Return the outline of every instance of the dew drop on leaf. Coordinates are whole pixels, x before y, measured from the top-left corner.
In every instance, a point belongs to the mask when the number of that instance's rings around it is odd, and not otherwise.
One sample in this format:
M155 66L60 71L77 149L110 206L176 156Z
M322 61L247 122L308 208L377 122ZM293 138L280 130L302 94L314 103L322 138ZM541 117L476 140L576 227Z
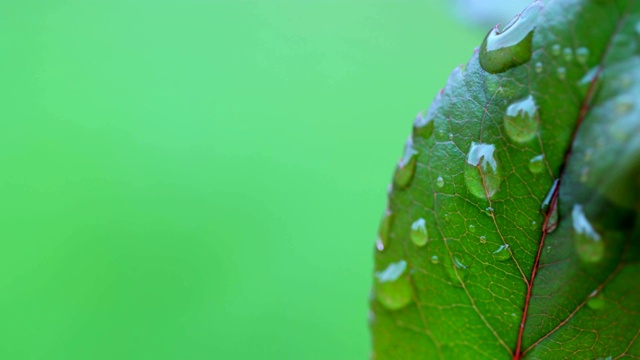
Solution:
M444 178L443 180L442 176L439 176L436 180L436 185L440 188L442 188L444 185Z
M408 305L412 300L412 287L408 275L405 275L407 264L403 259L387 266L384 270L375 272L376 286L375 290L377 299L382 305L391 310L398 310Z
M417 158L420 152L413 146L413 142L410 137L406 143L404 152L403 156L399 162L398 166L394 175L394 183L397 187L401 188L405 188L409 186L414 176L416 166Z
M529 161L529 163L528 167L531 172L535 174L539 173L543 170L544 166L544 155L541 154L534 157Z
M585 64L587 63L589 55L589 49L585 47L579 47L576 51L576 59L579 63L584 65Z
M472 224L470 225L469 226L469 231L472 232L472 233L476 231L476 229L474 225Z
M550 189L546 196L541 205L541 211L543 215L548 216L548 221L547 219L545 231L548 233L552 233L557 228L559 217L557 200L554 206L553 201L554 195L559 181L560 180L556 179Z
M432 118L428 118L422 112L417 114L416 118L414 120L413 126L413 130L414 136L416 136L424 138L428 138L432 136L434 127L434 122Z
M438 255L432 255L430 259L431 263L435 264L439 264L440 263L440 259L439 259Z
M566 62L570 62L573 58L573 51L571 48L567 47L563 49L563 57Z
M598 310L603 308L605 304L605 299L604 295L596 290L590 295L590 296L587 302L588 307L594 310Z
M566 77L566 68L564 67L558 67L556 71L557 75L559 79L564 80Z
M393 213L388 209L383 216L380 222L378 232L378 238L376 244L376 246L379 251L383 251L387 247L389 242L390 232L393 220Z
M604 243L600 235L593 227L584 213L582 205L575 203L572 213L573 237L575 248L579 258L586 263L597 263L603 258L605 251Z
M552 247L551 246L547 246L546 249L546 253L549 254L551 253L552 249Z
M481 243L484 243L482 244L486 243L486 236L482 235L484 236L480 236L479 238Z
M465 282L469 275L469 270L460 257L456 255L454 255L452 260L447 256L444 257L445 261L445 268L448 275L453 284L458 287L462 287L462 283Z
M506 133L513 141L521 143L529 141L535 137L537 130L537 124L538 108L532 96L530 94L527 98L513 103L507 108L504 118L504 124Z
M536 62L535 67L535 72L539 74L543 72L543 66L542 62Z
M532 221L530 227L533 231L534 230L538 228L538 225L536 221Z
M556 56L560 55L561 51L561 46L558 44L554 44L551 49L551 51L552 55Z
M498 191L501 181L499 164L494 156L495 148L494 144L485 144L472 142L466 160L465 172L464 172L466 184L470 192L475 196L479 198L490 198Z
M486 71L493 74L500 73L529 61L531 57L531 43L536 24L537 18L543 7L542 1L535 1L525 9L505 26L503 30L499 30L498 26L494 27L486 36L480 48L479 61L482 68Z
M491 207L487 207L484 211L486 215L491 216L493 215L494 211L495 210Z
M428 240L429 240L428 235L428 231L427 231L425 219L420 218L415 221L411 224L410 238L413 243L417 246L421 247L427 244Z
M509 245L507 244L503 244L505 245L500 245L493 253L494 257L499 261L505 261L510 259L511 257L509 250Z

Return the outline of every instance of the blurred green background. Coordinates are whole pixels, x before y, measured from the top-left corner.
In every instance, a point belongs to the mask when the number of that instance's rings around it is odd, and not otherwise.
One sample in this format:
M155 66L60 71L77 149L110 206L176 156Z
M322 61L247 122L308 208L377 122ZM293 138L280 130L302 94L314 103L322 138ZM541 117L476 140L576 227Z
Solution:
M210 0L6 1L0 5L0 78L2 82L0 161L1 218L0 285L0 359L368 359L367 302L372 270L372 254L378 220L385 206L387 186L416 112L426 109L454 67L467 61L487 29L461 25L446 1L422 0L214 1Z

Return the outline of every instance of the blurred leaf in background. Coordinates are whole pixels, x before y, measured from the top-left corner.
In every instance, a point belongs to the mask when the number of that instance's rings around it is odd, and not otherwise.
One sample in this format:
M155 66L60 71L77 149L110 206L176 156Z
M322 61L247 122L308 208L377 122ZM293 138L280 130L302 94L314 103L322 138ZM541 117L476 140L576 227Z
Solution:
M0 177L2 246L0 253L0 359L359 359L368 357L367 305L375 231L388 181L416 113L425 109L455 66L467 60L486 32L459 25L445 1L408 0L240 1L187 0L4 1L0 5L2 104L0 162L4 174Z

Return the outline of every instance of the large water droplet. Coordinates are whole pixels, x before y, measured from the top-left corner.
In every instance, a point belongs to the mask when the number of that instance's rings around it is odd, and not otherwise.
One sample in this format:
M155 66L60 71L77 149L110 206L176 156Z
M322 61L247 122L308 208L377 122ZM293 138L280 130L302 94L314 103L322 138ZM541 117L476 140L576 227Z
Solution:
M443 180L442 176L440 176L436 179L436 183L437 187L442 188L444 185L444 178Z
M501 31L496 26L487 34L480 48L479 61L482 68L489 73L500 73L529 61L531 57L531 42L536 24L537 18L543 7L542 1L536 1L530 5L519 15L518 15Z
M509 250L509 244L505 244L500 246L499 245L498 249L493 252L494 257L499 261L505 261L510 259L511 257Z
M434 127L434 123L433 118L428 118L422 112L417 114L414 120L413 129L414 136L416 136L424 138L428 138L432 136Z
M376 296L378 300L382 305L391 310L398 310L408 305L412 300L412 287L408 275L405 275L407 265L406 261L402 260L391 264L383 270L375 273L376 280Z
M465 170L465 178L467 186L470 192L477 197L482 198L490 198L498 191L501 180L500 168L498 162L494 156L495 148L494 144L485 144L472 142L470 149L467 156Z
M581 47L576 50L576 59L579 63L584 65L585 64L587 63L589 55L589 49L585 47Z
M570 62L573 58L573 50L570 48L568 47L563 49L563 58L566 60L564 61Z
M380 251L384 250L388 245L390 236L390 232L393 220L393 213L389 210L387 210L384 215L380 222L378 232L378 238L376 244L377 249Z
M420 218L412 223L411 227L410 236L411 240L415 245L419 246L423 246L427 244L428 240L428 231L426 225L425 219Z
M533 173L539 173L543 170L544 166L544 155L541 154L534 157L529 161L529 170Z
M575 204L572 211L574 243L578 255L581 260L586 263L594 263L598 262L603 258L605 251L605 245L600 236L589 221L584 213L583 208L580 204Z
M587 302L588 307L592 309L597 310L602 309L606 303L604 295L596 290L595 291L591 293L589 298Z
M413 145L411 138L409 138L405 146L404 154L399 163L394 176L394 184L400 188L405 188L411 183L415 173L417 159L419 152Z
M560 55L561 51L561 46L558 44L554 44L551 49L551 51L552 55L556 56Z
M534 138L536 134L538 125L537 121L538 113L538 109L532 96L530 94L527 98L513 103L507 108L504 118L504 124L507 135L514 141L522 143L522 142L526 142Z

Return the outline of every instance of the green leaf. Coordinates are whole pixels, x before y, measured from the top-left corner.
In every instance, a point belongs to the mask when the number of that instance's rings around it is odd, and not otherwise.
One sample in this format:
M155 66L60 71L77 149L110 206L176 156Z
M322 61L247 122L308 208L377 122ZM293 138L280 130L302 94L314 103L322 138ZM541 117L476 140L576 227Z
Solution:
M534 3L503 29L492 29L467 65L456 68L426 114L418 115L395 174L376 249L370 321L374 359L582 359L640 357L640 131L640 1L560 0Z

